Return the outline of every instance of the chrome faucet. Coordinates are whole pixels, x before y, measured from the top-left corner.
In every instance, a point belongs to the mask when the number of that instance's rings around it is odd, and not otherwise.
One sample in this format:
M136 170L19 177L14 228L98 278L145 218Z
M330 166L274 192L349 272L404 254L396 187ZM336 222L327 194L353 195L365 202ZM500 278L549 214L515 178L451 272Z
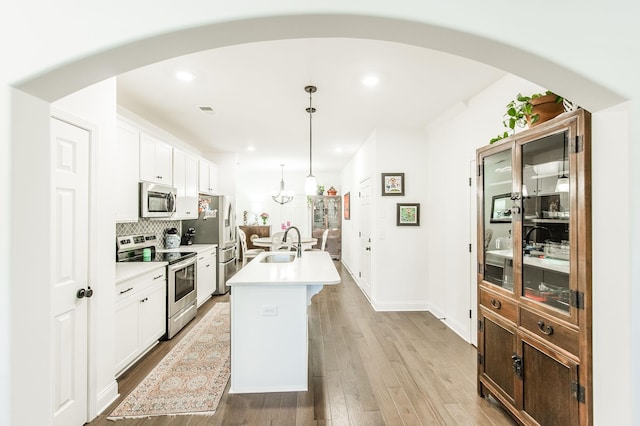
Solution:
M287 237L288 233L291 229L295 229L298 238L298 242L296 246L297 252L297 257L301 257L302 256L302 252L301 247L302 247L301 240L301 236L300 232L298 228L294 226L290 226L290 227L286 229L283 238L282 242L286 242Z

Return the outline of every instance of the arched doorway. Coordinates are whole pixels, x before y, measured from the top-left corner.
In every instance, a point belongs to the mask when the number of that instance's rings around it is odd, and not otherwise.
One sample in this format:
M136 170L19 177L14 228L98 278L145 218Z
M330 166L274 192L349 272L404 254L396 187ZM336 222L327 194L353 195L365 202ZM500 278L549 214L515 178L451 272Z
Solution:
M167 33L104 51L59 67L40 76L28 79L15 86L17 91L30 95L18 99L20 105L11 107L12 120L27 120L42 133L46 133L49 112L47 106L49 102L96 82L134 68L178 55L229 45L253 41L306 37L350 37L369 38L401 42L441 50L487 63L566 93L581 104L593 111L621 102L622 98L610 90L584 78L570 69L559 66L531 53L516 51L507 45L459 31L420 22L358 15L288 15L253 19L214 24ZM35 216L17 214L18 208L14 207L12 218L16 227L25 230L23 237L34 240L50 232L50 225L43 223L34 227L31 221ZM30 193L39 184L46 184L47 178L41 175L29 182L19 179L25 175L14 176L6 188L15 193ZM27 298L21 299L21 290L11 295L10 321L6 331L20 320L21 313L30 308ZM25 282L42 280L42 271L30 270L28 262L12 257L11 262L13 270L27 270L12 287ZM32 140L33 133L12 134L12 146L22 145L40 150L45 157L38 163L47 166L46 146L39 145ZM19 152L13 157L16 168L27 165L24 160L25 152ZM48 351L43 350L41 354L33 354L33 358L45 365L48 361ZM45 244L40 254L45 260L53 256L52 249ZM41 306L47 307L50 295L42 294ZM36 401L46 400L46 396L39 395ZM2 165L10 165L11 159ZM49 324L40 324L44 329Z

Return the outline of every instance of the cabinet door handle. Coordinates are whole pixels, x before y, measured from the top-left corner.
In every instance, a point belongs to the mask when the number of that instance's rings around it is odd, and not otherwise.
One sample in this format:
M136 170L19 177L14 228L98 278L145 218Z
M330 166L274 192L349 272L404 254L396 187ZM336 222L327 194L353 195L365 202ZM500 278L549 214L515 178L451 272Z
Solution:
M152 279L156 280L164 277L164 275L159 275L155 277Z
M134 288L132 287L125 290L121 291L120 290L120 294L123 294L128 292L132 290Z
M492 298L490 301L491 306L496 309L500 309L501 307L501 302L498 300Z
M541 320L537 322L538 329L544 334L546 335L550 335L553 334L553 327L550 325L545 325L544 321Z
M155 176L157 177L155 178L162 179L162 176L158 175L159 176Z

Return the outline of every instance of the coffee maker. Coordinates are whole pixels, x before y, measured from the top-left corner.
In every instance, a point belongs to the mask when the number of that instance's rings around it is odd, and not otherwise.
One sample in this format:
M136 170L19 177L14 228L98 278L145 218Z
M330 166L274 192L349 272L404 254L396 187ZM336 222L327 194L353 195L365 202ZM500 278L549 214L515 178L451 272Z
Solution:
M183 235L181 241L181 245L192 245L195 235L195 228L188 228L186 232Z

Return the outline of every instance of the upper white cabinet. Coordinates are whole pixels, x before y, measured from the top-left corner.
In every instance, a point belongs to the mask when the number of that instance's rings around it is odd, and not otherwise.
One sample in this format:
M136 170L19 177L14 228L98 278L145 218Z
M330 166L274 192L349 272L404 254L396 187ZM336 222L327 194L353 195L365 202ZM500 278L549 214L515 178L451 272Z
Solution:
M139 137L140 133L138 129L132 125L119 119L117 125L117 160L119 165L116 177L116 183L117 187L114 195L116 198L116 222L137 222L139 210L138 199L139 161Z
M198 158L192 155L186 153L177 148L173 148L173 186L177 189L176 206L176 213L173 218L176 219L197 219L198 215Z
M218 185L218 170L216 165L204 159L199 159L199 192L207 194L215 195L219 194Z
M139 177L141 181L147 181L171 186L173 182L172 175L172 147L168 144L157 139L141 131L140 138L140 169Z

